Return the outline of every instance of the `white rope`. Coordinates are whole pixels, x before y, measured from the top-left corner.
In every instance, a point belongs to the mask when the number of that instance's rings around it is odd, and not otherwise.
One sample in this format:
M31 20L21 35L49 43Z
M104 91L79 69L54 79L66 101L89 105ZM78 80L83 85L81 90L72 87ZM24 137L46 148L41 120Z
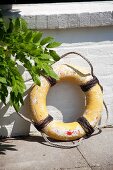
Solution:
M108 124L109 116L109 112L106 104L104 100L103 103L103 104L105 108L106 112L106 117L105 124L103 125L98 125L97 124L96 129L100 129L100 130L104 128L113 128L113 124Z
M45 133L41 132L41 134L45 141L51 145L48 146L53 146L54 147L66 149L73 148L79 146L84 139L85 138L79 138L81 139L74 141L70 141L74 144L65 145L67 144L60 144L51 142L48 138L47 138Z
M26 121L30 123L33 123L33 121L32 121L26 117L21 114L20 112L16 112L19 116L20 117L24 119Z

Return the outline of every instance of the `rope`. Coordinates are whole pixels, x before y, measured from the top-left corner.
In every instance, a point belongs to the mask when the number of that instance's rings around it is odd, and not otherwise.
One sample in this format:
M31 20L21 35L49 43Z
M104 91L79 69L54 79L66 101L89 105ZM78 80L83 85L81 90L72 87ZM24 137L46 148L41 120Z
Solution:
M107 117L106 118L105 125L100 126L102 125L99 125L95 127L99 129L108 128L113 128L113 124L108 124L109 114L109 112L106 104L104 100L103 103L106 111L106 115Z
M77 52L67 52L69 53L65 53L65 54L61 56L61 59L71 54L74 54L79 56L85 60L89 65L91 70L91 74L94 78L95 77L94 72L93 66L92 65L90 61L84 56ZM98 82L99 85L102 91L103 91L103 89L102 85ZM72 67L71 65L70 67ZM66 65L67 65L67 64L66 63ZM69 66L69 65L68 64L68 66ZM74 68L73 67L73 69L74 69Z
M16 112L19 116L20 117L24 119L26 121L33 124L33 121L32 121L26 117L21 114L20 112Z
M106 111L106 117L107 115L106 120L106 124L105 122L106 126L108 124L109 112L106 104L104 100L103 99L103 103Z
M82 77L85 77L91 75L90 73L85 74L81 72L77 69L71 66L72 65L64 64L65 65L71 68L72 69L78 74Z
M67 55L74 54L78 55L79 56L85 60L89 65L91 69L91 75L94 76L93 69L93 67L90 61L84 56L77 52L67 52L69 53L65 53L65 54L61 56L61 59L67 56Z
M51 146L64 149L68 149L76 147L80 145L84 138L80 138L79 140L73 141L72 142L73 144L66 145L62 144L64 145L51 142L48 138L47 138L45 133L41 133L42 136L46 142L50 144L49 146Z

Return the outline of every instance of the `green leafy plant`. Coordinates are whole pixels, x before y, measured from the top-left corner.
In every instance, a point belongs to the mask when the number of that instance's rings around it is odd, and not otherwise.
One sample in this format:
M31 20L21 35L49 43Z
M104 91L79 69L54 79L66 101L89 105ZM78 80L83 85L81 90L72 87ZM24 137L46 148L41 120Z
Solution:
M55 79L59 78L53 70L51 65L60 59L59 55L53 50L51 49L61 45L61 43L57 42L55 42L53 37L46 37L44 38L42 37L43 33L39 31L35 31L28 29L27 24L24 19L20 18L13 19L9 19L9 23L7 25L1 16L0 18L0 99L5 105L6 103L6 99L8 96L11 106L12 104L16 111L19 111L20 106L23 104L23 95L26 89L23 77L22 76L19 71L18 63L20 62L30 74L34 82L38 85L40 85L40 75L42 75L46 77L51 77Z

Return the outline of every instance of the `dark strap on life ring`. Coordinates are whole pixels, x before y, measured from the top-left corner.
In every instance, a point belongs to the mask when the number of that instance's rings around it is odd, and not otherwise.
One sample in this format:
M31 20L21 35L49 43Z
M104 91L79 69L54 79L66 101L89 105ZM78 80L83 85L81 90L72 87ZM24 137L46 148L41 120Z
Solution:
M94 128L93 128L85 117L82 116L78 118L77 121L82 127L84 130L86 134L86 137L92 136L90 135L94 132Z
M49 82L51 85L52 86L53 86L57 83L56 79L55 79L51 77L46 77L46 78Z
M50 115L49 114L46 118L38 123L33 122L35 123L33 123L35 127L38 131L42 131L42 129L46 127L53 119L54 118Z
M86 92L92 88L94 86L95 86L96 83L99 83L99 81L97 77L95 76L93 76L93 79L92 79L85 84L84 84L80 86L82 90L82 91Z

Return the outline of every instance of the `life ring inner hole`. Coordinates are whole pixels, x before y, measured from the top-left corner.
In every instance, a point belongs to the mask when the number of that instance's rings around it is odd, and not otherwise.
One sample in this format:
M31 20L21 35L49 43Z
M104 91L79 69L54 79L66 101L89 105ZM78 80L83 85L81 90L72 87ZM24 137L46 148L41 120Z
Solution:
M83 93L81 89L77 84L76 86L75 82L71 82L67 80L62 80L64 81L61 81L49 89L49 91L47 97L47 106L49 114L53 116L55 118L53 119L62 120L64 122L72 122L77 120L83 113L85 109L85 96L84 91Z

